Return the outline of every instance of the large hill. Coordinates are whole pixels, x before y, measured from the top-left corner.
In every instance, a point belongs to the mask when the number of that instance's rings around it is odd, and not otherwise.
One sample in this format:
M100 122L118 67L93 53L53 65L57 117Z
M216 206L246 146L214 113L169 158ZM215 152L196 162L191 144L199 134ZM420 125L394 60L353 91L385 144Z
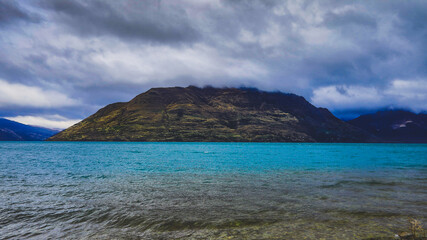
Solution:
M40 141L44 140L57 133L59 131L44 128L31 126L23 124L13 121L1 118L0 119L0 141Z
M427 114L416 114L408 111L400 110L390 110L386 111L382 111L372 114L363 115L355 119L348 121L353 125L366 130L382 139L383 141L390 142L427 142Z
M292 94L286 94L278 92L267 92L250 89L222 88L199 88L190 86L186 88L177 87L171 88L154 88L137 96L129 102L111 104L101 109L90 117L50 138L53 141L243 141L266 142L362 142L377 141L372 135L333 116L327 109L314 107L302 97Z

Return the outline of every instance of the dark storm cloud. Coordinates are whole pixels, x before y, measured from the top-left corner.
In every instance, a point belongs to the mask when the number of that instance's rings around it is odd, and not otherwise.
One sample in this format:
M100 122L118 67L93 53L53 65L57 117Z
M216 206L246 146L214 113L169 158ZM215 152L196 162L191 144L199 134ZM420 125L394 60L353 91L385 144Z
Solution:
M127 101L136 95L152 87L166 86L209 85L220 87L255 87L266 90L278 90L302 95L318 106L327 107L337 113L348 116L387 107L409 108L418 111L427 111L427 1L369 1L309 0L305 1L253 0L201 0L147 1L55 0L19 1L0 1L0 28L0 51L0 112L1 116L14 115L60 115L70 118L84 118L101 106L118 101Z
M185 12L175 8L164 9L160 2L153 0L141 2L137 1L120 2L108 1L68 1L46 0L40 4L45 8L53 11L56 19L80 34L85 35L110 35L122 38L127 38L149 40L157 42L170 42L193 41L197 36L197 32L192 28L191 23Z
M0 26L8 24L12 24L13 22L20 21L38 22L40 19L39 17L33 14L27 12L20 6L18 2L10 0L3 0L5 1L0 1Z
M5 79L13 79L15 83L16 82L25 82L34 77L33 75L20 66L8 61L8 59L1 59L0 57L0 78Z
M331 13L330 11L325 17L324 24L328 26L348 29L351 28L351 25L358 25L365 28L375 28L377 27L377 23L375 18L374 17L364 13L360 13L353 10L351 10L344 14Z

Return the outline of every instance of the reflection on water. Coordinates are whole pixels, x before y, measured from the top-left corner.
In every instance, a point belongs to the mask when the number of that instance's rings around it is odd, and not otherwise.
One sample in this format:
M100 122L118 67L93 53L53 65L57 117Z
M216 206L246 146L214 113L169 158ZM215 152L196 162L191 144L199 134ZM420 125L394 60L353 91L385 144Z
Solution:
M281 144L239 143L22 143L2 142L0 148L0 236L9 239L45 238L134 239L233 239L363 239L383 237L393 238L395 233L406 230L408 217L413 217L425 222L427 218L427 145L381 144Z

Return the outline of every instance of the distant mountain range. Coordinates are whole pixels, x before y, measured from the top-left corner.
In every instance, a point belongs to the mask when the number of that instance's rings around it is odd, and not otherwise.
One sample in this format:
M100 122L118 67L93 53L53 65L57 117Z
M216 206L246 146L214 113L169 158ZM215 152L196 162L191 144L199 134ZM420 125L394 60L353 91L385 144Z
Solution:
M230 142L392 142L427 143L427 114L417 114L403 110L389 110L363 115L355 119L345 122L337 118L325 108L316 108L302 97L296 95L277 92L266 92L253 89L221 88L173 87L175 88L154 88L137 96L128 102L110 104L79 123L61 132L49 129L31 126L0 118L0 141L35 141L39 140L62 141L162 141L193 142L197 141Z
M420 142L427 142L427 114L416 114L408 111L400 110L389 110L387 111L382 111L372 114L363 115L355 119L348 121L351 124L367 131L381 139L382 141L389 142L411 142L415 143Z
M1 118L0 119L0 141L40 141L45 140L55 134L60 131L55 130L38 127L31 126L23 124L13 121Z
M79 123L48 139L52 141L187 141L268 142L374 142L380 140L371 134L337 118L324 108L316 108L300 96L275 92L266 92L253 89L219 88L176 87L172 88L153 88L128 102L110 104Z

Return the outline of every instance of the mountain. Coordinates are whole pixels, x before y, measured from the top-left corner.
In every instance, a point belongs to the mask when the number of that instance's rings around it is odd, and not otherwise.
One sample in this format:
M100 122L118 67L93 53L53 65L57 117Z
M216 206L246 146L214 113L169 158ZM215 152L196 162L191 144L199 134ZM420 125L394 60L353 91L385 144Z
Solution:
M40 141L44 140L59 132L56 130L48 129L44 128L31 126L23 124L13 121L1 118L0 119L0 141Z
M171 88L154 88L137 96L130 101L111 104L103 108L88 118L48 139L52 141L194 141L229 141L280 142L364 142L377 140L368 133L338 119L330 113L327 109L314 107L301 96L276 92L266 92L253 89L219 88L199 88L190 86L186 88L177 87Z
M389 110L387 111L381 111L371 114L363 115L355 119L348 121L348 123L363 129L375 135L385 141L390 142L427 142L427 114L417 114L403 110Z

